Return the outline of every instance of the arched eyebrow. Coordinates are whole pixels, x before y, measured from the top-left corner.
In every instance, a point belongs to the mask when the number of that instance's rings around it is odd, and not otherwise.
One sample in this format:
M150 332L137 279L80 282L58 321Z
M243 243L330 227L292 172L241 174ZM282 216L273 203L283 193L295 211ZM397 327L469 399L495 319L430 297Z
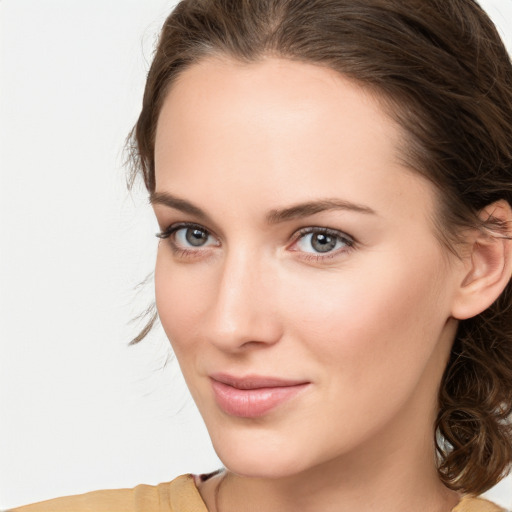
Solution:
M301 203L281 209L272 209L266 216L266 220L268 224L275 224L309 216L331 210L340 210L351 211L364 214L377 215L374 209L367 206L339 199L322 199ZM153 205L160 204L192 215L202 220L211 221L209 215L200 208L187 200L182 199L165 192L151 192L149 201Z
M300 218L309 216L326 211L333 210L342 210L355 212L365 214L377 215L377 213L370 207L339 199L321 199L298 204L282 209L273 210L266 215L268 224L274 224Z
M204 220L210 220L209 216L201 209L188 201L177 197L165 192L151 192L149 198L150 205L163 205L195 216Z

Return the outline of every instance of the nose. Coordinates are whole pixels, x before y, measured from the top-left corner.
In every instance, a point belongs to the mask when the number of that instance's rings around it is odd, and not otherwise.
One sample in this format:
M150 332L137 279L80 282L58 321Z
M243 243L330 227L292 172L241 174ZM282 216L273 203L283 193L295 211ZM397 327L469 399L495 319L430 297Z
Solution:
M248 254L249 251L240 251L226 256L217 279L213 304L207 313L207 320L204 324L206 329L205 335L210 342L222 351L233 352L275 344L282 336L282 324L279 317L278 296L278 290L279 286L277 272L272 270L273 265L254 255Z

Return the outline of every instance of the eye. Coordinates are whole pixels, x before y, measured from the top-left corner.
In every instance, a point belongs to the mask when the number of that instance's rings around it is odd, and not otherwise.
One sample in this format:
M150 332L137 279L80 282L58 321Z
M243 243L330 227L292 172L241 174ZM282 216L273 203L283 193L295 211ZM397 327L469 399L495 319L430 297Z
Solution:
M171 244L177 249L182 250L191 250L211 246L218 246L219 244L218 240L205 228L199 225L191 224L176 224L171 226L164 231L155 235L159 238L164 239L170 238Z
M186 228L177 229L174 233L174 238L176 242L180 245L184 246L189 245L193 247L201 247L207 245L210 237L209 233L205 230L197 227L190 227Z
M299 232L293 250L297 250L302 252L319 255L338 252L339 250L350 249L354 244L354 240L347 235L339 231L326 228L305 228Z

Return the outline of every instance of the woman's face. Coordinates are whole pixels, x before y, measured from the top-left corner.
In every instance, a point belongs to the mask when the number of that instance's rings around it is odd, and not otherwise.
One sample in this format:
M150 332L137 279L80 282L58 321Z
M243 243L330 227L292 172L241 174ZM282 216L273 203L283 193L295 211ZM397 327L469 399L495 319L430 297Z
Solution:
M211 58L186 70L173 86L162 108L156 135L156 192L151 199L162 233L156 265L156 298L160 318L222 462L236 473L255 476L286 476L335 460L360 456L365 450L384 459L403 450L431 450L437 391L456 328L451 312L456 282L452 258L436 239L432 220L435 209L434 186L402 166L399 157L400 131L369 93L331 70L312 65L270 58L251 65Z

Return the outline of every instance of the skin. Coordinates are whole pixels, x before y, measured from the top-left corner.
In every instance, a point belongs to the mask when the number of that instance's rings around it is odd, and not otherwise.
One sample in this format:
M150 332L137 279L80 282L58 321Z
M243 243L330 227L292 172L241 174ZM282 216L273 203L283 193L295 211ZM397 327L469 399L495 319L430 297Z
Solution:
M464 264L437 241L432 218L437 208L434 186L401 165L398 150L402 134L380 105L378 99L334 71L309 64L270 58L249 65L225 59L209 58L187 69L173 85L160 114L156 136L156 192L152 202L161 231L186 222L202 226L206 239L204 246L190 246L183 227L159 243L155 277L158 312L191 392L204 419L218 455L229 470L219 496L221 512L253 510L278 511L450 511L460 497L442 485L435 470L433 436L437 392L458 323L451 314L457 302ZM222 411L215 402L209 376L216 371L241 376L254 374L309 381L309 386L290 401L259 418L237 418ZM339 199L366 209L336 208L314 213L309 212L276 221L276 212L304 202ZM301 229L321 227L337 231L335 250L319 254ZM216 510L213 495L218 481L214 478L199 488L211 511ZM202 209L203 214L174 200L169 195Z

